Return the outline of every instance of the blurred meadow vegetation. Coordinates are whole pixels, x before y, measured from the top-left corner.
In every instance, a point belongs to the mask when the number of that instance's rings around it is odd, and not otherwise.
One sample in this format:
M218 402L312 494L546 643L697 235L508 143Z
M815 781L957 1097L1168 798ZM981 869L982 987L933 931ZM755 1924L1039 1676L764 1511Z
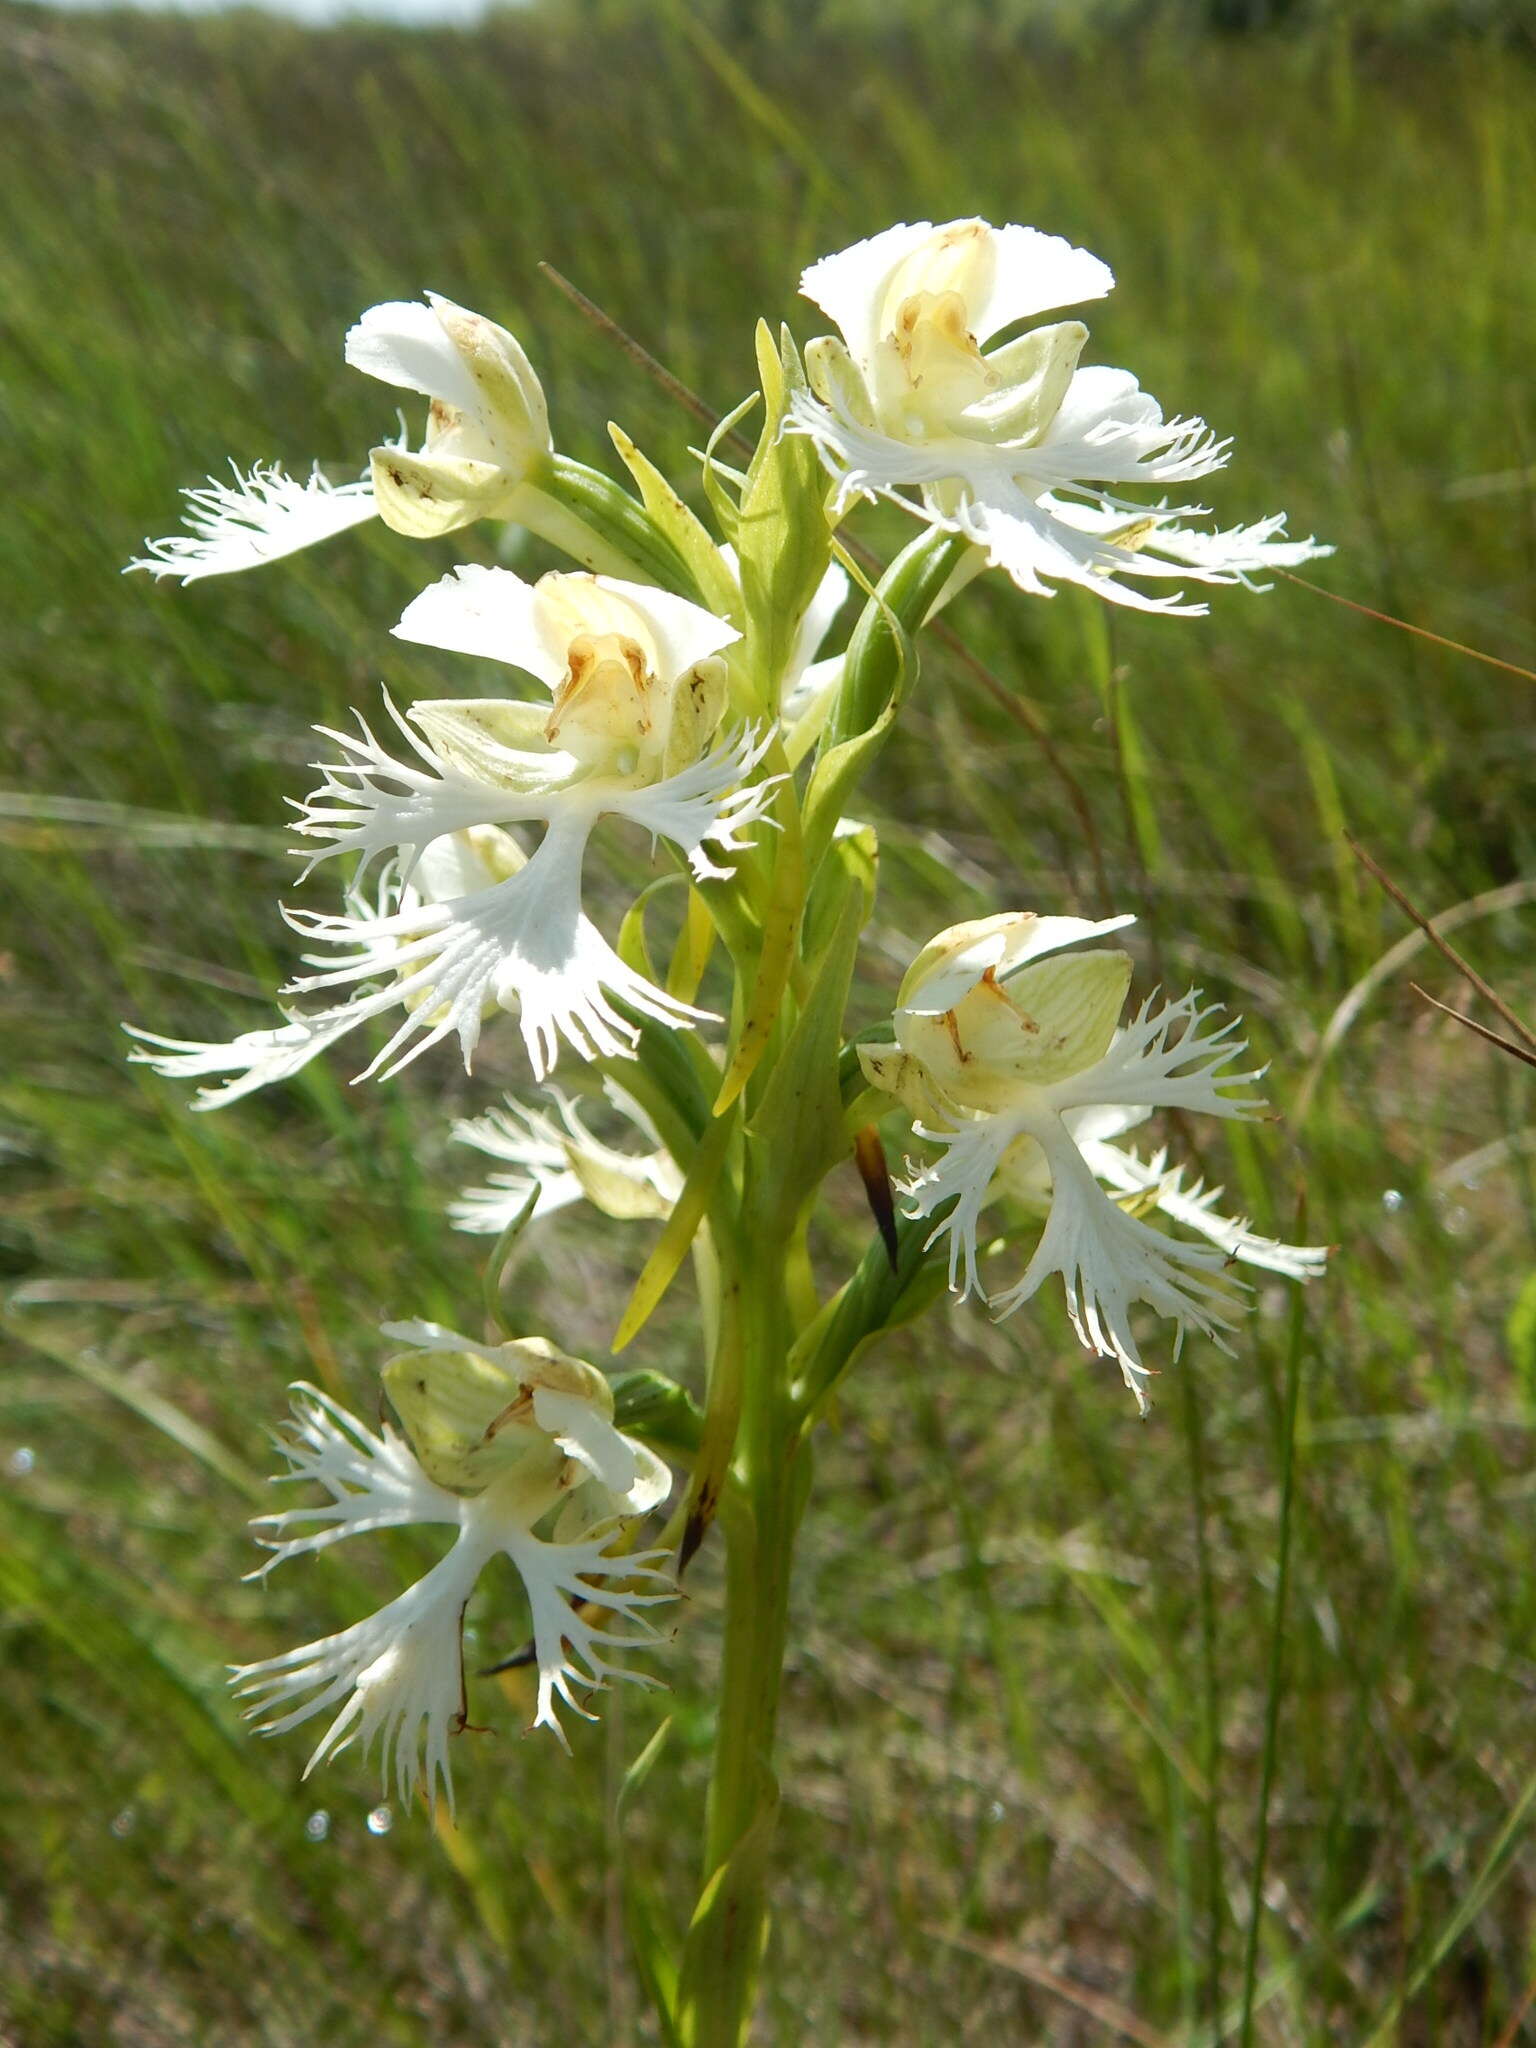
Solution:
M348 475L391 422L389 393L342 369L340 336L363 306L435 287L515 328L544 376L562 449L604 463L611 417L680 478L700 428L536 272L548 258L721 411L749 390L754 317L818 329L794 288L803 263L900 217L1033 221L1101 252L1120 286L1092 315L1092 352L1238 440L1212 497L1225 523L1279 508L1339 546L1317 583L1522 667L1536 666L1536 73L1515 9L1151 8L685 11L679 3L509 13L471 32L0 11L0 410L5 456L0 1135L0 1754L0 2037L11 2047L649 2042L624 1955L623 1907L665 1920L688 1896L716 1644L713 1558L696 1565L658 1695L612 1697L573 1755L518 1740L523 1675L479 1683L499 1731L460 1744L460 1831L379 1806L375 1773L352 1755L301 1787L307 1732L263 1745L237 1723L222 1669L345 1625L426 1558L408 1538L242 1585L287 1382L305 1377L370 1413L385 1315L479 1326L484 1244L447 1228L444 1203L478 1168L447 1127L523 1080L513 1032L491 1033L472 1081L442 1055L387 1088L348 1089L345 1058L211 1118L123 1058L122 1018L194 1038L256 1027L297 946L278 919L284 801L308 788L309 726L375 704L379 681L462 692L463 669L386 636L406 600L486 534L420 547L368 530L262 573L181 590L117 573L208 469L278 457ZM1413 995L1468 996L1350 856L1351 830L1428 910L1469 906L1456 938L1517 1007L1535 1008L1531 681L1414 638L1296 585L1218 593L1203 623L1119 615L1076 593L1029 601L988 578L951 615L993 682L936 648L872 792L884 874L865 972L870 1013L937 926L1004 908L1136 909L1140 987L1195 983L1244 1011L1284 1120L1201 1137L1203 1166L1264 1229L1340 1246L1300 1313L1267 1284L1231 1358L1192 1344L1143 1427L1115 1372L1083 1358L1053 1297L1008 1323L942 1310L868 1360L852 1379L807 1520L785 1723L780 1902L760 2037L778 2044L1497 2044L1536 2041L1533 1119L1527 1074ZM518 1321L601 1361L648 1235L564 1214L533 1233L507 1283ZM861 1253L871 1227L851 1168L834 1177L822 1244L829 1281ZM695 1370L686 1281L624 1362ZM522 1640L511 1577L472 1618L481 1662ZM651 1775L620 1800L626 1766L670 1717Z

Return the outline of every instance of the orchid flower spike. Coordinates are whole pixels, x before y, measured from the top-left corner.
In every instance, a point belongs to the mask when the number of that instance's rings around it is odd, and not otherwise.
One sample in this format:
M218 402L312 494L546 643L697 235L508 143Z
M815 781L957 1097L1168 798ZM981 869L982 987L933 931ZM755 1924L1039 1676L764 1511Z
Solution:
M361 721L359 737L320 729L344 751L300 810L299 833L323 843L309 865L342 853L358 855L361 873L383 860L405 893L394 912L287 913L296 930L342 953L308 956L318 971L297 978L284 993L293 997L359 984L356 994L287 1025L310 1043L281 1049L283 1074L358 1024L404 1007L406 1015L365 1073L392 1073L450 1034L470 1066L486 1013L515 1009L537 1078L552 1070L562 1038L587 1059L631 1054L639 1027L616 1006L675 1028L710 1015L660 990L623 962L580 908L586 842L602 816L622 817L679 848L696 880L725 876L771 796L773 779L752 781L766 742L746 732L716 740L727 689L718 651L739 637L734 628L677 596L587 573L552 573L530 586L508 570L464 566L413 601L394 631L401 638L518 665L549 689L544 705L501 698L417 702L405 719L389 707L415 759L396 759ZM162 1073L212 1071L217 1050L161 1042L167 1056L147 1055ZM502 826L543 824L539 847L527 858ZM257 1084L238 1075L215 1100Z
M1283 515L1221 532L1180 524L1207 511L1127 500L1119 487L1185 484L1224 466L1230 449L1198 418L1168 420L1128 371L1078 365L1089 331L1077 319L1036 327L983 355L982 345L1024 318L1107 295L1113 274L1097 256L1034 228L972 220L895 226L807 268L800 287L842 330L808 345L805 365L815 396L798 395L790 425L813 439L840 486L840 505L858 496L885 496L975 543L1027 593L1052 595L1052 581L1076 582L1121 605L1190 616L1207 609L1175 595L1151 598L1124 577L1233 583L1332 551L1314 543L1283 540Z
M1265 1105L1247 1090L1263 1070L1235 1070L1246 1048L1235 1019L1210 1029L1216 1011L1200 1008L1198 991L1156 1008L1149 1000L1121 1027L1132 967L1125 952L1080 947L1134 921L1126 916L1100 921L1011 913L951 927L922 949L900 985L893 1043L859 1048L865 1077L907 1107L919 1138L942 1148L942 1157L904 1184L912 1215L938 1217L930 1242L947 1241L951 1286L961 1295L982 1293L1001 1318L1029 1299L1052 1272L1062 1274L1073 1328L1087 1349L1114 1358L1144 1413L1147 1376L1131 1323L1131 1304L1142 1301L1176 1324L1178 1344L1190 1326L1221 1344L1242 1303L1224 1273L1233 1260L1303 1280L1323 1270L1326 1249L1282 1245L1215 1211L1221 1189L1186 1188L1161 1151L1148 1163L1111 1142L1159 1109L1177 1108L1230 1118L1253 1119ZM987 1293L980 1281L978 1234L983 1207L1005 1194L1044 1216L1044 1227L1022 1277L1002 1292ZM1200 1235L1204 1244L1173 1237L1143 1220L1152 1209Z
M342 1632L234 1671L232 1682L265 1733L276 1735L339 1705L304 1775L360 1738L365 1754L379 1745L385 1789L454 1804L447 1740L468 1725L462 1632L464 1610L483 1569L498 1553L508 1556L524 1584L538 1678L534 1728L547 1726L568 1749L556 1702L591 1720L576 1691L601 1690L615 1677L650 1686L655 1680L610 1661L609 1654L659 1636L644 1610L675 1597L658 1552L610 1554L620 1522L659 1506L671 1487L663 1461L615 1427L610 1385L597 1369L537 1338L485 1347L430 1322L384 1325L384 1334L407 1348L383 1367L383 1381L405 1434L386 1422L377 1434L312 1386L297 1386L291 1434L280 1442L290 1469L282 1479L317 1483L329 1500L257 1517L270 1558L252 1577L262 1578L279 1563L374 1530L431 1522L457 1530L448 1554L396 1600Z
M615 1082L606 1078L602 1088L611 1108L647 1141L649 1149L638 1153L604 1143L587 1128L577 1104L553 1086L545 1091L555 1110L553 1115L506 1097L504 1106L454 1124L450 1135L513 1170L491 1172L487 1185L465 1189L447 1213L464 1232L498 1235L513 1225L533 1199L530 1222L585 1199L612 1220L660 1219L669 1215L683 1185L683 1176L638 1104Z
M424 302L396 302L372 306L346 336L347 363L390 385L422 394L431 400L423 447L413 452L402 441L374 448L362 479L334 487L314 464L307 482L288 475L280 464L257 464L244 474L233 464L233 485L212 478L186 492L187 532L145 542L147 553L126 566L185 583L267 564L379 515L393 529L411 537L436 536L485 517L515 520L530 472L553 451L543 390L519 343L505 328L430 292Z

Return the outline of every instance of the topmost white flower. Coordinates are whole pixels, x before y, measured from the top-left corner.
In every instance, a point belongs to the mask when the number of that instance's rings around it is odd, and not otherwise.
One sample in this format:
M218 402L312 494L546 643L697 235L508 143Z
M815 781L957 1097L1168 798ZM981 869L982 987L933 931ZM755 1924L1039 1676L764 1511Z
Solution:
M212 478L185 493L188 532L146 542L147 555L126 565L186 582L256 567L298 551L377 515L395 530L413 537L435 537L484 517L515 518L531 470L553 450L543 390L521 346L507 330L433 292L424 302L391 302L370 307L347 333L346 362L385 383L422 394L431 401L422 449L412 452L402 440L373 449L368 473L358 481L333 487L315 466L303 483L276 464L259 464L227 485Z
M801 290L833 318L844 338L812 341L805 356L815 398L797 398L791 426L811 436L841 484L841 500L920 489L922 517L974 541L1027 592L1052 595L1048 578L1077 582L1125 605L1190 615L1206 609L1174 595L1154 599L1119 579L1188 576L1209 583L1242 582L1268 567L1298 563L1330 549L1281 539L1283 514L1225 532L1184 528L1179 509L1139 504L1116 495L1117 486L1187 483L1224 465L1230 449L1198 418L1168 420L1128 371L1079 365L1088 330L1076 319L1039 327L984 354L981 346L1022 318L1107 295L1115 283L1110 269L1091 253L1032 228L969 220L896 226L809 267Z

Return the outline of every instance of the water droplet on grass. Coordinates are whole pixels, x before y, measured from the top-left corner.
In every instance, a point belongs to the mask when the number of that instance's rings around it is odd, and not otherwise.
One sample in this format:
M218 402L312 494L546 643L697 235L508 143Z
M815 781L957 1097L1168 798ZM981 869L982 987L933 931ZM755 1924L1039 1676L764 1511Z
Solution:
M369 1812L366 1823L369 1832L377 1837L388 1834L393 1824L393 1813L389 1805L382 1804Z

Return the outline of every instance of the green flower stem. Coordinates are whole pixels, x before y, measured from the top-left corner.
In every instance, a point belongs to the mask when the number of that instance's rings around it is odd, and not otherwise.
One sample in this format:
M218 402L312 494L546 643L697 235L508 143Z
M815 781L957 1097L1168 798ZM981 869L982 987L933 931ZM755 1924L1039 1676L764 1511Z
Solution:
M621 579L691 592L693 580L674 549L641 506L608 477L566 457L553 454L537 463L515 495L507 516L589 568Z
M786 1366L793 1338L777 1259L742 1274L740 1412L733 1485L722 1497L720 1518L726 1545L726 1614L714 1762L707 1807L702 1895L685 1947L680 1984L679 2034L689 2048L738 2048L746 2039L767 1927L767 1880L777 1807L777 1786L772 1763L788 1625L789 1590L795 1541L808 1489L810 1462L787 1391Z

